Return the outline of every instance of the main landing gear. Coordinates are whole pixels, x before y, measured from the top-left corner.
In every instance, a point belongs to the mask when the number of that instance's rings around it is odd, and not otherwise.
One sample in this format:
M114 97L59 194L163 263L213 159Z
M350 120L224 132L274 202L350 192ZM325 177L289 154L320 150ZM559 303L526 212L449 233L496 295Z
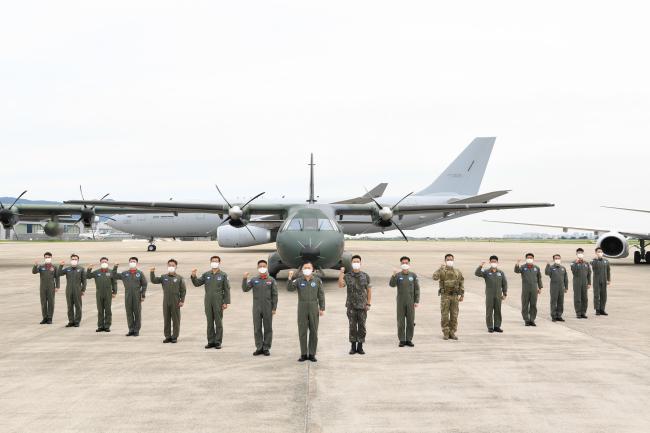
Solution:
M639 251L635 251L634 254L634 262L635 264L639 264L643 263L650 264L650 251L646 251L646 240L639 240Z
M154 239L152 236L149 240L149 244L147 248L147 251L150 252L155 252L157 248L155 244L154 243Z

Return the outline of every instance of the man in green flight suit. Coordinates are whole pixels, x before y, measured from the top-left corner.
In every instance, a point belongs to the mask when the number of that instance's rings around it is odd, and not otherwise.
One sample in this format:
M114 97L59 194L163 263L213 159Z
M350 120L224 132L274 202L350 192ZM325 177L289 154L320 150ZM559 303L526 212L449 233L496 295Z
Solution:
M496 333L503 333L501 326L502 321L501 310L501 301L506 299L508 286L506 276L498 267L498 258L495 254L490 257L490 268L484 269L486 263L482 262L475 271L476 276L484 279L485 283L486 323L489 333L498 332Z
M349 340L351 344L350 355L357 353L361 355L365 354L363 347L366 335L366 325L367 313L371 305L372 291L370 279L369 275L361 270L361 257L358 255L353 255L351 259L352 270L346 274L344 267L340 268L338 283L339 288L347 287L346 306L349 323Z
M318 339L319 316L323 316L325 309L325 300L322 280L313 274L313 264L307 260L301 268L302 276L293 280L294 271L290 271L287 283L287 289L290 291L298 291L298 296L297 317L301 355L298 361L301 362L308 360L312 362L316 362L316 354Z
M591 265L593 274L593 291L595 314L600 315L609 316L605 309L607 298L607 289L611 282L611 269L609 260L605 259L603 249L599 247L595 249L596 257L591 261Z
M115 264L112 272L115 279L122 281L125 289L125 307L127 318L127 322L129 331L125 336L138 336L141 328L141 304L144 302L148 283L143 272L138 269L138 257L129 257L129 270L118 273L118 264Z
M553 322L564 322L564 319L562 318L564 302L564 295L568 290L568 273L566 269L562 264L561 257L558 253L553 256L553 264L547 264L545 271L545 274L550 277L550 313Z
M150 281L154 284L161 284L163 289L163 304L164 334L165 338L162 343L176 343L180 332L181 308L184 304L186 293L186 287L184 279L176 273L178 263L174 258L167 261L167 273L159 277L155 276L155 267L150 268Z
M114 273L109 271L108 258L102 257L100 260L100 269L93 271L93 266L89 265L86 271L87 279L94 279L96 287L96 298L98 314L98 327L95 332L110 332L110 328L112 323L112 312L111 308L112 300L117 295L117 280L114 276Z
M205 286L205 291L204 304L207 323L207 336L208 344L204 347L207 349L214 348L221 349L223 337L223 324L222 326L223 312L230 303L230 286L227 274L221 270L221 261L220 257L215 255L210 258L210 270L205 272L199 277L197 277L197 269L192 269L191 280L195 287Z
M586 312L588 308L588 290L591 286L591 282L592 272L590 264L584 260L584 249L578 248L576 252L577 259L571 264L571 269L573 276L574 306L577 319L587 319Z
M272 320L277 308L278 298L277 284L275 279L268 274L268 264L266 260L259 260L257 264L258 270L258 275L248 281L249 272L245 272L243 276L242 289L244 292L253 291L253 303L252 310L254 329L254 335L256 350L252 356L264 355L269 357L273 334L272 325Z
M40 261L36 260L32 269L32 274L39 274L40 278L40 297L42 317L40 324L52 324L52 320L54 311L55 299L55 293L60 289L60 281L58 269L52 265L52 254L49 252L45 252L43 258L44 256L43 264L40 264Z
M68 318L69 322L65 327L79 327L82 316L82 297L84 296L86 288L86 274L85 269L79 265L79 256L73 253L70 257L70 266L64 269L65 262L61 261L58 270L59 275L66 275L66 295Z
M527 253L525 257L527 263L523 266L520 265L520 260L517 261L514 270L515 273L521 274L522 284L522 291L521 298L522 308L521 313L526 326L536 326L535 320L537 313L537 300L543 286L541 273L541 269L534 263L534 253Z
M420 292L419 281L416 274L410 271L410 258L404 255L400 260L401 271L394 271L389 283L390 287L397 287L396 305L397 309L397 328L399 343L399 347L414 347L412 340L414 334L415 320L415 309L419 304Z
M464 301L464 278L461 271L454 267L454 256L448 253L445 257L445 262L433 275L433 281L439 281L439 288L438 295L441 296L441 326L444 340L459 340L456 334L459 311L459 302Z

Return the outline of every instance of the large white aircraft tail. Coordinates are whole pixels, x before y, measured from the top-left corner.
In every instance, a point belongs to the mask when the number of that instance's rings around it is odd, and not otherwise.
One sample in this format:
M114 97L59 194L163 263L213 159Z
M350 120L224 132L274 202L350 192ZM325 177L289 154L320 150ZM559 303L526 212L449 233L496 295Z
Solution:
M476 137L433 183L421 191L416 195L424 195L446 193L465 195L477 195L495 142L496 137Z

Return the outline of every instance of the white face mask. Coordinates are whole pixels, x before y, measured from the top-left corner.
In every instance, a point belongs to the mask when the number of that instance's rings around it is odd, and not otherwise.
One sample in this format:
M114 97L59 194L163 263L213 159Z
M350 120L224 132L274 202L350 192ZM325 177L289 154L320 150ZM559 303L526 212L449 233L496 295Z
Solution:
M104 262L100 264L100 267L103 269L107 269L108 267L108 263Z
M402 263L404 264L400 264L402 265L400 266L402 270L406 270L410 269L410 265L405 263Z
M531 258L527 258L526 261L527 264L531 264L535 261Z
M302 272L304 276L308 276L312 275L313 271L312 269L303 269Z
M218 269L220 265L220 263L218 262L211 262L210 265L212 269Z
M45 257L44 261L46 264L50 264L52 262L52 258L48 258L50 257L46 258Z
M137 266L137 262L129 262L129 268L131 269L135 269Z
M555 258L554 263L558 265L561 264L561 259L556 259Z
M584 258L584 254L580 253L578 255L577 253L577 257L578 259L582 259Z
M172 274L173 273L176 271L176 267L172 266L168 266L167 271L168 269L168 273Z
M446 261L446 266L451 267L453 267L454 263L454 261L453 260L450 260Z
M260 267L259 269L258 267L258 272L261 274L266 274L268 270L266 267Z
M491 268L496 269L498 267L498 263L496 262L491 262L490 264Z
M352 269L357 270L359 270L361 267L361 263L355 262L353 263L352 264Z
M601 252L598 252L597 255L598 258L601 258L605 255Z
M78 260L71 260L71 266L77 266L78 262Z

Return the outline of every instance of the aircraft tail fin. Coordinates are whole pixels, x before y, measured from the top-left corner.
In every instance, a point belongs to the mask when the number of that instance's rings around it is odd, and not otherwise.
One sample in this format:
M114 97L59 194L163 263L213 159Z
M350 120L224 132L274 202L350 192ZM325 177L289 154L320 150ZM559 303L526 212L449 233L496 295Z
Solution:
M434 182L424 189L416 194L419 195L426 195L444 193L448 193L466 195L477 195L496 139L495 137L476 137L464 150L446 169Z

